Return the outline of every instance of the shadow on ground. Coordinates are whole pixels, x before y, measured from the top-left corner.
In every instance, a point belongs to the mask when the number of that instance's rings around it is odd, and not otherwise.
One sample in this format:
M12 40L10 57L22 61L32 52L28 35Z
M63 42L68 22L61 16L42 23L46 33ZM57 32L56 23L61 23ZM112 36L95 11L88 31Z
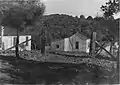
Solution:
M65 64L47 63L43 63L32 61L31 61L20 59L17 62L15 58L9 56L9 58L4 56L0 56L0 62L1 66L0 70L0 74L4 74L5 75L0 77L1 83L8 83L31 84L42 84L46 85L53 84L70 84L72 85L73 83L75 84L79 84L83 85L87 83L92 84L105 84L112 83L112 80L103 76L109 75L109 73L102 70L97 66L89 65L89 66L85 64L76 65L72 64Z

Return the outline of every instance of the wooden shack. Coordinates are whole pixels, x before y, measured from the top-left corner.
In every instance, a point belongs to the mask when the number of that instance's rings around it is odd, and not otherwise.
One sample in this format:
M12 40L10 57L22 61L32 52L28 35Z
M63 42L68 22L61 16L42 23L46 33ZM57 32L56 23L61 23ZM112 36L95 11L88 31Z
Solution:
M69 37L59 40L53 41L51 44L51 48L52 50L63 51L75 51L84 52L88 52L89 50L89 43L90 39L82 33L80 32L78 32Z

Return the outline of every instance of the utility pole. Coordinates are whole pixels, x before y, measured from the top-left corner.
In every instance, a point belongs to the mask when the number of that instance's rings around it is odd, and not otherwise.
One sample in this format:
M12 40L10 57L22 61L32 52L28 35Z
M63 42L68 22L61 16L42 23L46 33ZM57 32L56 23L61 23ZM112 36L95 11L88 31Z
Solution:
M98 12L97 13L97 17L99 17Z

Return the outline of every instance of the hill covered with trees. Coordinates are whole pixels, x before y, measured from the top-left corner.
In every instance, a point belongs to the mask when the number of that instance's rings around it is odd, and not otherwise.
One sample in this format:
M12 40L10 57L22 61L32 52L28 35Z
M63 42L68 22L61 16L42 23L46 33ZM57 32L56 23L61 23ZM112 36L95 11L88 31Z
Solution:
M50 36L54 38L52 39L64 38L68 36L73 34L78 31L84 32L87 34L85 35L91 36L88 34L90 34L89 32L92 28L93 30L98 32L98 34L107 35L107 33L108 33L116 37L118 33L118 24L117 20L111 20L99 19L99 16L98 19L94 18L93 20L92 16L90 19L90 16L87 18L86 19L81 17L82 16L84 15L81 15L80 18L76 17L73 17L68 15L60 14L62 15L58 14L52 14L54 15L43 16L46 17L45 23L46 21L47 25L45 28L47 32L48 29L50 31L48 32L52 35Z
M45 25L43 27L45 31L45 36L46 34L45 38L47 46L48 45L54 40L58 39L62 39L70 36L77 32L83 32L86 36L90 37L91 31L92 30L97 32L97 39L98 41L103 40L111 40L112 36L113 38L114 36L115 40L118 40L118 20L110 19L112 20L105 20L105 19L101 17L97 17L93 18L90 16L89 15L86 19L83 14L79 17L76 16L76 17L71 16L63 14L54 14L50 15L45 15L43 18L44 21L43 21ZM41 27L42 29L42 26Z

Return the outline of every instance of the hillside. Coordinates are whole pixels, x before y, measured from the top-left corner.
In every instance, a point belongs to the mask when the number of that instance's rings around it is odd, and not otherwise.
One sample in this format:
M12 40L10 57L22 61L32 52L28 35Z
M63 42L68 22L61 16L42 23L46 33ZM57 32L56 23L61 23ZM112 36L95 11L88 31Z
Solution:
M96 18L98 19L94 18L93 20L93 18L89 16L88 18L79 17L75 17L63 14L54 14L50 15L47 15L43 17L44 23L45 23L44 28L46 36L46 43L48 44L52 43L50 42L56 39L62 39L66 37L68 37L75 33L79 31L83 32L85 35L90 37L91 32L91 28L92 29L97 32L97 39L98 41L103 40L111 39L111 36L114 36L118 41L118 24L117 20L105 20L102 18Z

